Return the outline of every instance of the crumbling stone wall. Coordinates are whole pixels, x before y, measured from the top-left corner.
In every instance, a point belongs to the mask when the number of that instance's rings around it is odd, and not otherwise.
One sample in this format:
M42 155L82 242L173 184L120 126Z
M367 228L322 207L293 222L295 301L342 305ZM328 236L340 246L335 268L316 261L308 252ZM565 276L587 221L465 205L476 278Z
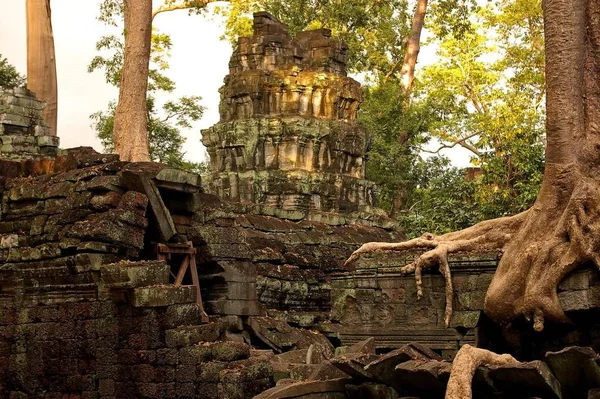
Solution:
M331 307L330 274L344 270L341 265L358 244L374 240L397 239L395 230L365 223L353 224L354 220L336 217L327 223L312 221L296 221L277 218L261 213L260 208L254 209L224 202L212 196L204 195L191 217L176 216L177 229L194 241L200 252L199 268L206 292L204 297L213 313L248 316L268 314L305 327L311 327L329 319L329 312Z
M78 150L58 158L21 162L0 161L2 210L0 226L0 255L5 260L0 267L0 306L3 315L0 328L1 381L0 396L49 397L69 393L90 397L199 397L249 398L273 384L270 362L261 351L249 351L246 342L261 343L243 331L249 329L285 348L308 347L315 334L295 332L286 324L322 329L326 333L335 333L327 327L331 305L329 275L341 269L344 260L359 243L372 240L391 240L396 233L386 219L361 220L352 215L319 214L321 221L296 221L294 212L286 219L272 217L274 209L266 205L247 206L223 201L200 190L198 177L154 164L127 164L89 150ZM153 260L154 242L161 242L160 223L131 176L141 173L152 179L179 234L194 242L205 304L214 321L202 325L193 287L173 287L170 266ZM272 325L299 340L280 342L268 334ZM264 319L265 314L281 320Z
M218 319L202 325L193 287L170 285L170 267L159 261L134 261L145 255L148 223L154 223L147 215L148 197L129 188L123 174L130 166L111 157L88 152L40 162L0 162L2 210L0 221L0 335L0 397L23 398L53 398L68 395L85 398L210 398L249 398L272 385L270 365L260 352L251 351L245 343L219 342L226 328Z
M59 139L51 134L50 130L45 124L42 119L45 103L36 99L35 94L24 88L0 89L0 158L5 159L22 160L56 156L58 151Z
M400 269L421 254L416 251L406 251L389 254L380 254L362 257L356 264L353 270L334 273L331 277L331 319L342 344L350 345L371 337L375 338L374 346L381 350L400 348L412 342L419 342L434 350L448 360L452 359L462 345L469 344L516 354L524 359L541 359L547 351L557 351L571 345L590 346L600 353L600 331L596 316L600 308L600 272L590 268L575 271L559 284L558 295L561 305L573 323L569 325L553 325L542 333L532 333L530 324L524 320L505 330L487 320L483 312L485 295L495 272L501 253L457 253L449 257L454 292L453 301L453 314L449 328L444 324L445 298L445 282L438 270L425 270L423 274L423 297L418 300L414 275L402 275Z

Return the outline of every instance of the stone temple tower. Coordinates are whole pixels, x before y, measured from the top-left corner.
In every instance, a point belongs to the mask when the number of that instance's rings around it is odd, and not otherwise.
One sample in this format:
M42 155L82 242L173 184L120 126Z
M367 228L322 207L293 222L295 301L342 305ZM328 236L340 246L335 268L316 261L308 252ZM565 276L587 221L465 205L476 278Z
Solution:
M375 205L374 184L364 180L366 155L369 139L366 131L357 122L357 113L361 100L361 84L346 75L347 47L344 43L331 38L331 31L323 29L300 32L292 39L286 26L266 12L254 13L254 36L240 38L229 64L230 70L221 89L220 122L201 133L211 160L211 175L207 184L209 191L231 201L261 204L286 211L291 211L304 218L313 211L336 212L356 212L369 210Z

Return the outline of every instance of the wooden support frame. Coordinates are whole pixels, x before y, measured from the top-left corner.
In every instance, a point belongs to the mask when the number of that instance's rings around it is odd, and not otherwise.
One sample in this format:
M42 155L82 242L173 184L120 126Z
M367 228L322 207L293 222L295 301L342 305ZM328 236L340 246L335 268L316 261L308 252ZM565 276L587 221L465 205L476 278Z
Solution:
M196 302L200 309L201 313L201 322L206 323L210 320L204 309L201 294L196 262L195 258L196 252L192 242L188 241L186 244L157 244L157 259L164 261L171 259L172 254L179 254L184 255L182 263L176 275L174 284L177 288L181 286L187 270L188 270L189 268L193 284L196 289Z

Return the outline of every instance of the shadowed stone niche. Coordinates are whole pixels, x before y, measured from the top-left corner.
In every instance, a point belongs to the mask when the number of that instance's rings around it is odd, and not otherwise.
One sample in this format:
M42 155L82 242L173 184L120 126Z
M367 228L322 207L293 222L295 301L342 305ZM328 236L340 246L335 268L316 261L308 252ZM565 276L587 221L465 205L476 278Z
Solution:
M211 159L212 178L208 180L208 190L228 200L263 204L287 211L298 211L298 219L309 217L312 210L346 212L369 211L376 205L374 183L364 180L366 155L369 140L367 132L357 122L357 112L361 99L361 84L346 76L347 44L331 38L330 30L323 29L300 32L292 39L286 26L267 13L254 13L254 36L240 38L230 62L230 73L221 89L220 122L203 132L202 142L206 146Z
M0 158L14 160L37 159L44 157L56 157L59 143L59 138L53 135L42 119L43 111L46 105L35 97L34 93L24 88L17 88L8 90L0 89Z

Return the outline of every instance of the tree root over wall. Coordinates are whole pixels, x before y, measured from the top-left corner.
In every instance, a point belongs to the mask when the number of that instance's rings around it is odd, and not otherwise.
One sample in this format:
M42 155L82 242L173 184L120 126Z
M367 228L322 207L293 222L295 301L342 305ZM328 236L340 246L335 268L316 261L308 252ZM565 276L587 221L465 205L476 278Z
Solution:
M366 243L352 254L346 264L353 262L362 254L414 250L426 250L416 260L402 269L406 273L415 272L418 296L422 296L422 287L421 275L423 268L438 267L445 279L446 295L445 323L448 327L452 314L453 289L448 255L456 252L483 251L501 251L503 255L485 298L484 311L491 319L501 325L507 325L516 319L522 317L531 322L534 330L539 332L544 329L545 321L564 322L568 321L558 300L557 286L565 276L579 266L586 264L600 265L600 183L574 171L573 165L562 166L546 165L546 177L551 176L554 183L542 187L538 200L532 208L515 216L485 221L463 230L438 236L429 233L415 239L399 243ZM455 359L446 399L470 398L471 380L475 369L481 365L504 364L516 360L509 355L497 355L485 350L464 346Z
M423 268L438 266L446 280L446 325L450 321L452 310L452 282L447 258L450 253L469 251L497 250L503 253L496 272L486 294L483 312L495 322L505 325L520 317L532 322L535 331L543 331L546 321L563 322L568 320L558 301L557 286L565 276L579 266L586 264L600 267L600 78L600 0L541 0L544 15L546 95L546 163L543 182L535 203L529 210L516 216L486 221L464 230L437 236L426 234L419 238L402 243L368 243L356 251L347 262L353 262L361 253L386 251L427 250L411 264L405 267L406 272L414 271L419 293L421 295L421 273ZM513 360L469 347L463 347L455 360L446 398L471 398L470 381L476 366ZM461 381L469 383L465 389Z

